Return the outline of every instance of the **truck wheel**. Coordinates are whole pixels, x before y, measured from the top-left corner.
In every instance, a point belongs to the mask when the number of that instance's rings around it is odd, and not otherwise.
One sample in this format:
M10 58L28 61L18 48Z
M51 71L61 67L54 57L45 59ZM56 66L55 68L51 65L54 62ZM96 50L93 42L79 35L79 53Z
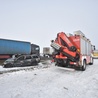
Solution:
M56 66L61 66L61 64L57 62L55 65Z
M91 64L90 62L89 65L93 65L93 59Z
M89 65L93 65L93 63L89 63Z
M80 71L80 67L76 66L74 66L74 69L78 71L79 69Z
M85 71L86 69L86 61L84 60L83 62L83 66L81 68L82 71Z

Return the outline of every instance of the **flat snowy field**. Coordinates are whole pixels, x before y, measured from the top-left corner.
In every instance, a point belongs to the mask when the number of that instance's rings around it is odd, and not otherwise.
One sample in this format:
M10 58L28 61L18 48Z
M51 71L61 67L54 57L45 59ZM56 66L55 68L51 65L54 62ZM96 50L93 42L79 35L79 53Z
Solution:
M36 68L29 70L23 70L14 72L10 72L2 74L0 74L0 98L98 98L98 60L95 60L94 65L88 65L86 71L83 71L69 70L62 68L54 66L54 64L48 63L48 67L43 67L45 68L39 67L41 68ZM5 69L0 67L1 72L2 71L7 70L11 70L9 69Z

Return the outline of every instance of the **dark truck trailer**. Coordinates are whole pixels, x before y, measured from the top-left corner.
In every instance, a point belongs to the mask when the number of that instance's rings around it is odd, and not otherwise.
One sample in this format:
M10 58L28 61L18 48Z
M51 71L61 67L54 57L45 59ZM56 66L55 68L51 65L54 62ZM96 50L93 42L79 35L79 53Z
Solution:
M0 39L0 59L4 59L1 57L5 57L3 58L6 59L4 58L9 56L10 57L15 54L30 54L34 53L34 49L31 48L35 48L39 46L37 46L33 47L33 44L29 43L31 42L20 41L14 40L4 39ZM34 43L34 45L35 45L35 44ZM36 52L35 53L36 55Z

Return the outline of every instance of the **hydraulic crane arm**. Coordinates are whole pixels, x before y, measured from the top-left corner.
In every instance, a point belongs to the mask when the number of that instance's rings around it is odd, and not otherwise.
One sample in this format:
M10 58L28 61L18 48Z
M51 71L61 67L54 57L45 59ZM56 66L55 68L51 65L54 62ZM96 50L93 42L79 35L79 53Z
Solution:
M68 48L70 51L75 52L77 49L76 48L72 43L64 32L60 32L62 33L58 33L57 36L56 40L54 41L56 42L60 45Z
M59 33L57 34L57 38L55 39L56 40L51 42L51 47L52 47L57 51L59 56L62 57L62 55L66 56L69 60L74 61L78 61L79 59L79 55L77 51L77 49L73 44L71 41L64 32ZM56 56L55 57L56 59Z

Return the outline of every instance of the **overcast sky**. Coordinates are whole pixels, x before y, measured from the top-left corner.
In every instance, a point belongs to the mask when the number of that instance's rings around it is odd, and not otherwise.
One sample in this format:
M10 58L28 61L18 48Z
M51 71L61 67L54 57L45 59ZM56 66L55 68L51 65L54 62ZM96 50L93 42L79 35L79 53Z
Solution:
M56 36L58 32L63 31L66 33L72 33L77 30L81 30L91 41L96 47L97 49L98 47L98 0L0 0L0 38L17 40L26 41L39 45L41 48L41 52L43 47L50 46L50 40L55 39Z

